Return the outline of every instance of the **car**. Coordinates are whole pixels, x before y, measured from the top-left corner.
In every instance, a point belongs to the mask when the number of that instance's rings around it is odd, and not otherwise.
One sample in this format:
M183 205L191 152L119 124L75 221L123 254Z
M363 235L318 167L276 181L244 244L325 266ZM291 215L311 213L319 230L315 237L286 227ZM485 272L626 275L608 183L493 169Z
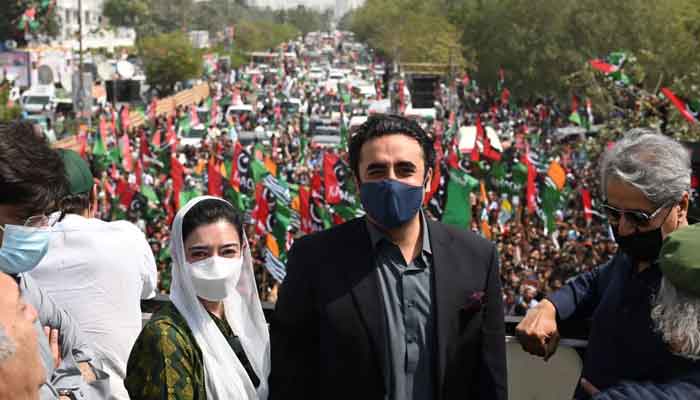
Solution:
M297 98L288 98L288 99L282 102L282 108L287 111L286 112L291 114L295 114L299 112L302 104L301 100Z
M226 112L226 118L229 119L235 117L240 120L240 118L244 113L249 117L254 114L254 110L252 105L244 104L234 104L229 106Z
M202 139L206 138L207 132L207 128L201 123L194 126L188 131L181 131L179 136L180 140L180 145L184 147L185 146L189 146L200 147Z
M328 148L329 147L336 147L340 145L341 141L340 129L336 127L330 126L320 126L311 132L311 146L314 147Z
M325 72L322 68L318 67L312 67L309 71L307 75L310 80L315 81L319 81L324 80L326 76Z

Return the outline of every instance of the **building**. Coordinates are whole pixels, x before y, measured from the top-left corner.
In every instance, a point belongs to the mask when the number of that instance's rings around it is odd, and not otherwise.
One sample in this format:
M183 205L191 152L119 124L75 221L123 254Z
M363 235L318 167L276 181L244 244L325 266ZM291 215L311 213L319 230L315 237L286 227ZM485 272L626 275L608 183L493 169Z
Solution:
M75 39L79 30L79 0L56 0L56 13L60 28L59 33L57 38L59 42ZM82 13L83 35L86 36L99 29L102 18L104 0L82 0Z

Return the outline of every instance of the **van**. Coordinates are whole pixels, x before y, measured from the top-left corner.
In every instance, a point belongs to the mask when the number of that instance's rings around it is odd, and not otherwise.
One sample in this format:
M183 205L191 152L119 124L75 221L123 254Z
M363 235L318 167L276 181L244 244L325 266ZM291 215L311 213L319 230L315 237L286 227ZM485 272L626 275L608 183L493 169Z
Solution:
M51 85L38 85L30 88L22 94L20 103L22 110L28 114L39 114L52 111L55 103L55 88Z

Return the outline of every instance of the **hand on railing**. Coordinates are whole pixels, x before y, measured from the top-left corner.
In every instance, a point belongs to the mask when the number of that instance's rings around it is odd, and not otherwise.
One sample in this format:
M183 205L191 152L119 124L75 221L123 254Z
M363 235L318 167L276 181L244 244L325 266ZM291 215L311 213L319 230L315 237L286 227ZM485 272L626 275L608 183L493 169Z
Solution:
M547 361L555 353L558 346L560 337L556 320L556 309L552 303L545 299L535 307L529 310L524 318L517 326L515 332L524 350L531 354L542 357Z

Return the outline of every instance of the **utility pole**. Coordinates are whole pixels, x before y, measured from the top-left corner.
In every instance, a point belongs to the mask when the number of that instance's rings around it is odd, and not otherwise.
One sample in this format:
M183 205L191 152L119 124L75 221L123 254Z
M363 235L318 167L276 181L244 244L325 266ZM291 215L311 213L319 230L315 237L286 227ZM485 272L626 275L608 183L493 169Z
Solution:
M82 0L78 0L78 5L79 43L79 85L78 98L81 100L79 105L81 119L83 118L87 119L88 130L89 128L90 130L91 120L89 111L85 116L85 110L88 106L91 110L91 104L86 106L85 101L87 100L84 95L84 90L85 88L83 72L84 71L83 64L83 15Z

